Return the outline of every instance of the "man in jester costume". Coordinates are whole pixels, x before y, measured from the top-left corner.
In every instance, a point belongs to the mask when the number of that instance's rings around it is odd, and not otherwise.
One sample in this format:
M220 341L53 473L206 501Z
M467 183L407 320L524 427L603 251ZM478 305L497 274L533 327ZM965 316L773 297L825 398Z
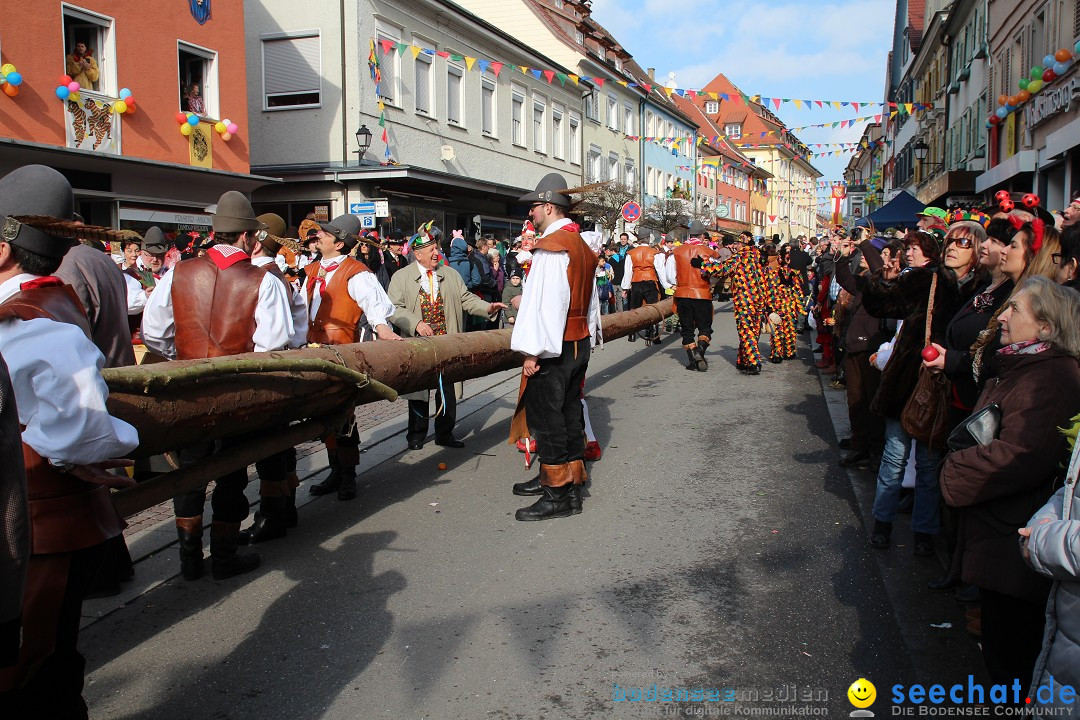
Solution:
M758 347L758 339L766 298L766 289L758 250L752 243L752 235L747 231L743 231L732 248L732 256L719 267L719 274L728 277L732 297L739 343L736 369L745 374L757 376L760 372L762 357Z

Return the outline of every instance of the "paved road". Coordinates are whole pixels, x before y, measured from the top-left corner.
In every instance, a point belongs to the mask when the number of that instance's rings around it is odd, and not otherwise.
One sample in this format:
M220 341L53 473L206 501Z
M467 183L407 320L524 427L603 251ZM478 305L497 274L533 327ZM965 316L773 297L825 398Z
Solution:
M82 644L89 659L87 696L93 718L595 718L733 713L792 704L764 700L796 689L814 699L796 704L835 716L851 712L845 690L859 676L876 682L880 694L894 683L945 682L979 666L973 643L963 635L959 605L917 589L942 571L939 561L912 558L906 547L879 554L867 545L863 514L873 480L837 468L834 430L810 351L802 345L799 361L766 367L759 378L736 374L733 321L728 311L717 315L718 352L707 375L685 371L677 337L654 349L620 340L594 354L588 382L591 414L606 454L591 470L592 484L583 515L540 523L517 523L512 515L525 501L510 494L510 484L527 478L521 455L504 444L516 389L513 379L496 389L494 400L458 424L469 446L461 452L434 447L398 455L362 476L361 506L323 498L302 508L301 527L286 540L259 546L265 564L248 578L223 582L169 580L84 629ZM715 688L737 702L628 702L619 698L656 684L657 688ZM928 627L945 620L954 623L952 631Z

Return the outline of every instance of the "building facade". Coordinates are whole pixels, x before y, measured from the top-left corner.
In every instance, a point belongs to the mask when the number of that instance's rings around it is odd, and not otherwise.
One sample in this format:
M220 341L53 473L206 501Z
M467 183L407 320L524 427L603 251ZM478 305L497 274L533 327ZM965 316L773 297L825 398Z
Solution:
M568 78L572 71L519 39L448 1L416 0L405 5L374 0L347 2L315 0L299 4L282 0L246 0L248 67L257 84L261 78L263 91L250 97L254 148L252 167L284 181L254 194L257 209L278 212L294 227L310 213L322 218L359 210L366 224L386 232L395 229L410 233L430 219L440 228L507 237L518 232L527 211L516 201L550 171L561 172L573 186L582 176L582 97L593 89L585 82L555 80L555 74ZM384 199L387 213L370 216L364 203ZM371 134L371 146L361 151L359 136L365 130Z
M213 13L203 17L183 3L163 7L138 0L80 0L76 2L32 2L5 6L0 36L0 64L11 64L24 79L12 96L0 98L0 174L30 162L52 166L69 178L76 194L76 209L88 223L141 230L158 224L169 236L209 230L209 215L202 211L226 190L249 192L273 179L251 175L249 163L250 133L247 106L247 79L243 43L244 13L239 3L215 3ZM183 135L178 117L197 119L190 135ZM222 133L216 129L224 119L237 126L234 133ZM61 87L60 78L66 74L76 85Z

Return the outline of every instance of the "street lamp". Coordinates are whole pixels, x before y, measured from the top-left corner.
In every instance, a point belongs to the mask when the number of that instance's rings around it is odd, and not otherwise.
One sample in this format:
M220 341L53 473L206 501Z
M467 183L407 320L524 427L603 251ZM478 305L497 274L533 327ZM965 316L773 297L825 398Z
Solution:
M943 163L926 163L925 160L930 149L928 144L924 141L920 140L913 146L913 150L915 157L919 162L921 167L925 167L927 166L940 168L943 167Z
M356 139L359 149L353 152L357 153L362 160L367 151L370 147L372 139L372 133L366 126L366 124L362 124L355 134Z

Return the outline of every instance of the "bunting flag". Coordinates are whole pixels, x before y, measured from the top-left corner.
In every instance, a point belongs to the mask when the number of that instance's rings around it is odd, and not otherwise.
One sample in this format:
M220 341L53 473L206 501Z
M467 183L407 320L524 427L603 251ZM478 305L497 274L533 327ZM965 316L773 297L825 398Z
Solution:
M778 110L785 104L790 104L800 110L822 109L826 106L840 110L849 106L857 112L862 108L876 107L887 108L893 113L900 112L908 114L933 108L933 103L898 103L894 102L835 100L772 97L737 93L723 93L691 88L671 88L646 82L637 83L618 78L609 78L600 76L586 77L565 73L565 78L577 85L580 79L592 83L601 89L606 82L615 82L626 88L638 88L650 95L654 90L669 98L674 95L695 100L700 97L706 97L712 100L738 102L748 105L753 103ZM537 79L544 78L550 85L557 78L563 83L559 70L515 65L493 59L455 54L383 38L378 43L383 55L395 52L400 56L410 51L416 58L421 52L465 63L470 71L476 68L482 73L490 69L497 77L504 66L509 65L525 75L531 75ZM827 124L805 127L827 127L836 125Z
M370 40L370 48L368 60L369 70L373 81L377 107L379 111L378 125L382 128L381 139L385 146L384 155L385 163L394 163L391 155L388 132L386 126L385 105L381 93L381 86L382 76L374 39ZM385 56L393 46L393 42L385 39L380 41ZM419 55L417 51L414 56Z

